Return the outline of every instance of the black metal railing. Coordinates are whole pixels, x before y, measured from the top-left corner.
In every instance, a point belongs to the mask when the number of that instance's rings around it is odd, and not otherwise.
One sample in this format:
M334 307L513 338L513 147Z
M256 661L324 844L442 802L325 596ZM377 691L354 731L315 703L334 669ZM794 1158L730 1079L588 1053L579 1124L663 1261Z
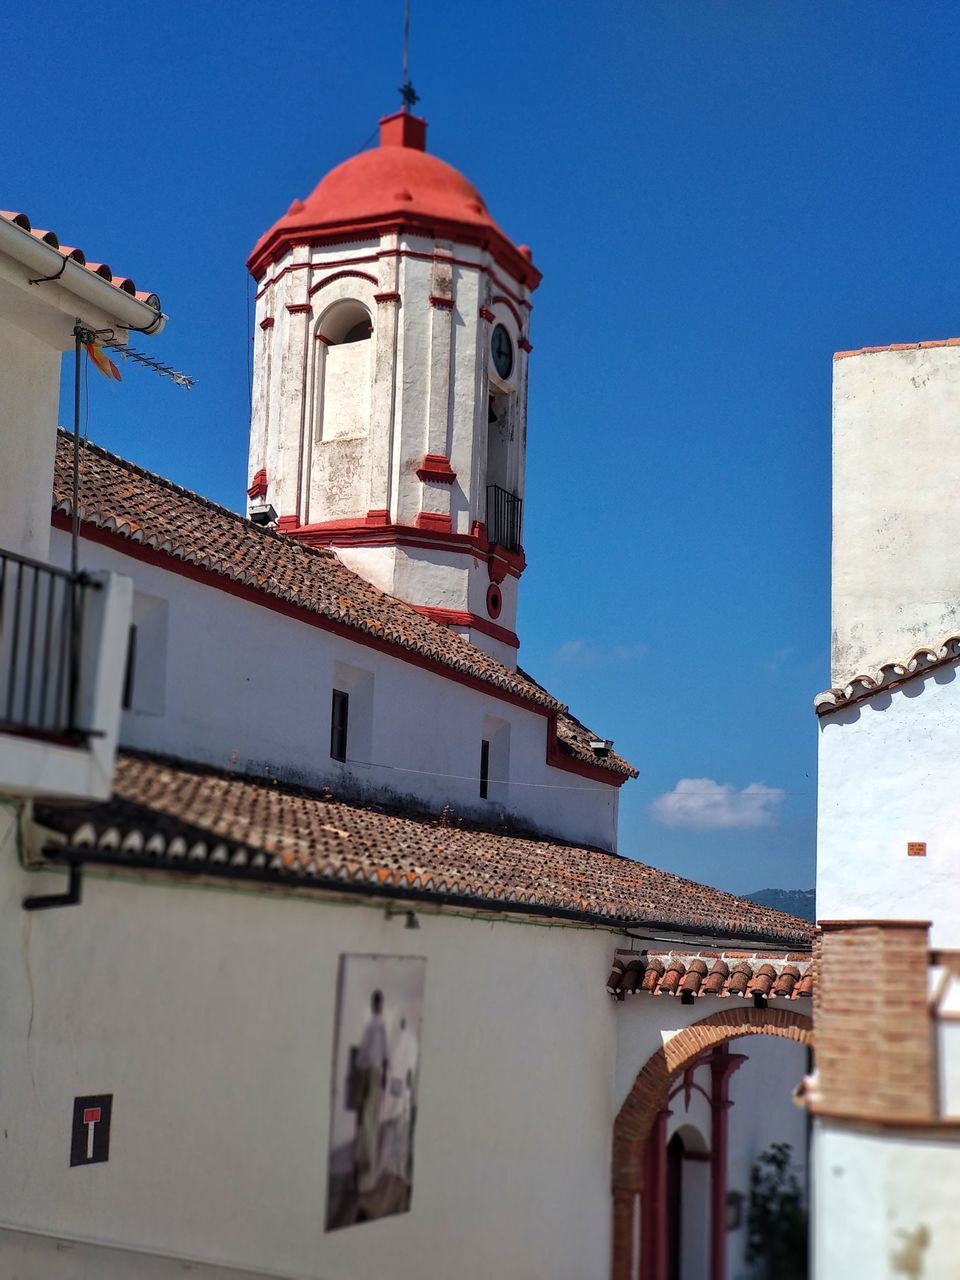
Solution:
M85 606L90 593L100 586L83 574L72 573L0 549L0 731L77 741L87 737L78 720L81 667L81 651Z
M510 551L518 551L521 547L522 517L522 500L516 495L497 485L488 485L486 492L486 531L489 542L497 544Z

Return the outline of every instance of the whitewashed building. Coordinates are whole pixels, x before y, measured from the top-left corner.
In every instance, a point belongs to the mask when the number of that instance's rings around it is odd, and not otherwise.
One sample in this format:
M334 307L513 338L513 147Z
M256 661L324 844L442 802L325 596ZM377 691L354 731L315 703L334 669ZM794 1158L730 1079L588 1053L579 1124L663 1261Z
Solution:
M36 415L23 416L20 311L40 237L24 218L0 221L0 267L20 293L0 294L1 449L23 515L6 523L1 651L38 652L24 550L70 582L74 519L85 589L115 603L83 716L58 736L38 719L19 658L5 668L13 696L0 729L0 1260L0 1275L25 1280L179 1276L377 1280L409 1277L741 1280L749 1276L745 1198L753 1161L775 1141L789 1142L804 1179L807 1118L788 1098L810 1064L811 929L800 921L619 855L616 800L635 769L517 665L516 599L524 562L521 523L531 295L540 279L527 250L513 246L466 179L425 151L425 124L404 112L382 122L381 145L341 165L260 240L249 262L258 285L248 516L235 514L99 448L55 433L56 358L29 379ZM89 323L147 329L124 287L102 281L95 314L79 296L60 309ZM81 785L57 783L96 751L100 774ZM84 673L96 636L83 618ZM73 318L56 330L61 349L71 340Z
M952 543L950 519L960 481L960 340L841 352L835 359L833 455L833 685L816 699L820 730L818 865L817 890L821 956L817 1004L818 1070L807 1097L815 1120L816 1207L814 1241L818 1280L857 1274L947 1277L957 1274L960 1233L955 1207L960 1178L960 796L954 780L960 737L957 667L960 660L960 558Z

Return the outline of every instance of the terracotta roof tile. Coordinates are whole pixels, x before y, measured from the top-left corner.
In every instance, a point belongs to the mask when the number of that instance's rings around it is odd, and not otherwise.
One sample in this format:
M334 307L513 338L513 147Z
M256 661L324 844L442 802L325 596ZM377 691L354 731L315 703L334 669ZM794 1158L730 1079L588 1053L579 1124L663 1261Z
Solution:
M90 861L214 876L250 877L257 871L287 886L385 893L396 897L423 892L481 908L496 905L610 924L641 923L688 933L743 939L770 945L806 947L813 929L804 921L615 854L432 816L355 804L323 794L147 755L120 753L113 798L91 806L36 805L35 820L63 836L69 845L88 849Z
M798 999L812 996L814 983L813 961L808 947L814 926L806 925L807 950L775 952L763 951L745 955L741 952L696 950L690 951L616 950L606 990L619 999L636 994L680 996L687 1003L704 996Z
M919 350L960 345L960 338L954 337L938 340L926 340L907 343L901 343L847 350L835 352L833 357L834 361L860 355Z
M29 216L22 212L0 210L0 218L15 225L54 249L65 259L69 259L112 284L119 289L161 313L160 299L154 294L137 290L133 281L126 277L114 274L107 264L88 261L83 251L77 248L61 244L55 232L32 227Z
M555 698L523 671L512 671L439 622L434 621L397 598L385 594L343 564L331 550L310 547L258 526L238 514L87 442L81 454L80 522L94 526L278 599L493 686L557 715L558 748L568 755L622 778L636 776L636 770L614 752L600 758L589 749L592 734ZM72 435L59 431L53 495L54 510L68 516L72 509Z
M854 704L877 693L900 685L934 668L940 667L960 659L960 634L949 635L934 645L917 648L905 660L888 662L875 669L857 675L843 685L831 688L817 695L814 700L816 715L825 715L846 705Z

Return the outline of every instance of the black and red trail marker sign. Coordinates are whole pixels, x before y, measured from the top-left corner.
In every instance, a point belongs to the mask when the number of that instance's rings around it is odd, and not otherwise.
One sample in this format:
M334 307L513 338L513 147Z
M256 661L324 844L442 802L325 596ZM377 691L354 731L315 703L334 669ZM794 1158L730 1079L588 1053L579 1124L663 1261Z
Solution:
M70 1160L70 1167L108 1161L110 1128L113 1094L81 1096L74 1099Z

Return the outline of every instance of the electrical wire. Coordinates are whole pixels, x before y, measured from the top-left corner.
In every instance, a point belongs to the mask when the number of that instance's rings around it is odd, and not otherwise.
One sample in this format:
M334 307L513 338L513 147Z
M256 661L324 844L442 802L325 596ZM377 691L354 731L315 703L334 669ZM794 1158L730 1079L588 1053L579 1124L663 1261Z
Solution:
M365 768L380 769L435 778L476 783L479 775L458 775L428 770L421 770L348 758L344 763ZM569 791L586 791L595 792L595 787L532 782L509 779L500 779L488 778L489 785L500 785L512 787L531 787Z

